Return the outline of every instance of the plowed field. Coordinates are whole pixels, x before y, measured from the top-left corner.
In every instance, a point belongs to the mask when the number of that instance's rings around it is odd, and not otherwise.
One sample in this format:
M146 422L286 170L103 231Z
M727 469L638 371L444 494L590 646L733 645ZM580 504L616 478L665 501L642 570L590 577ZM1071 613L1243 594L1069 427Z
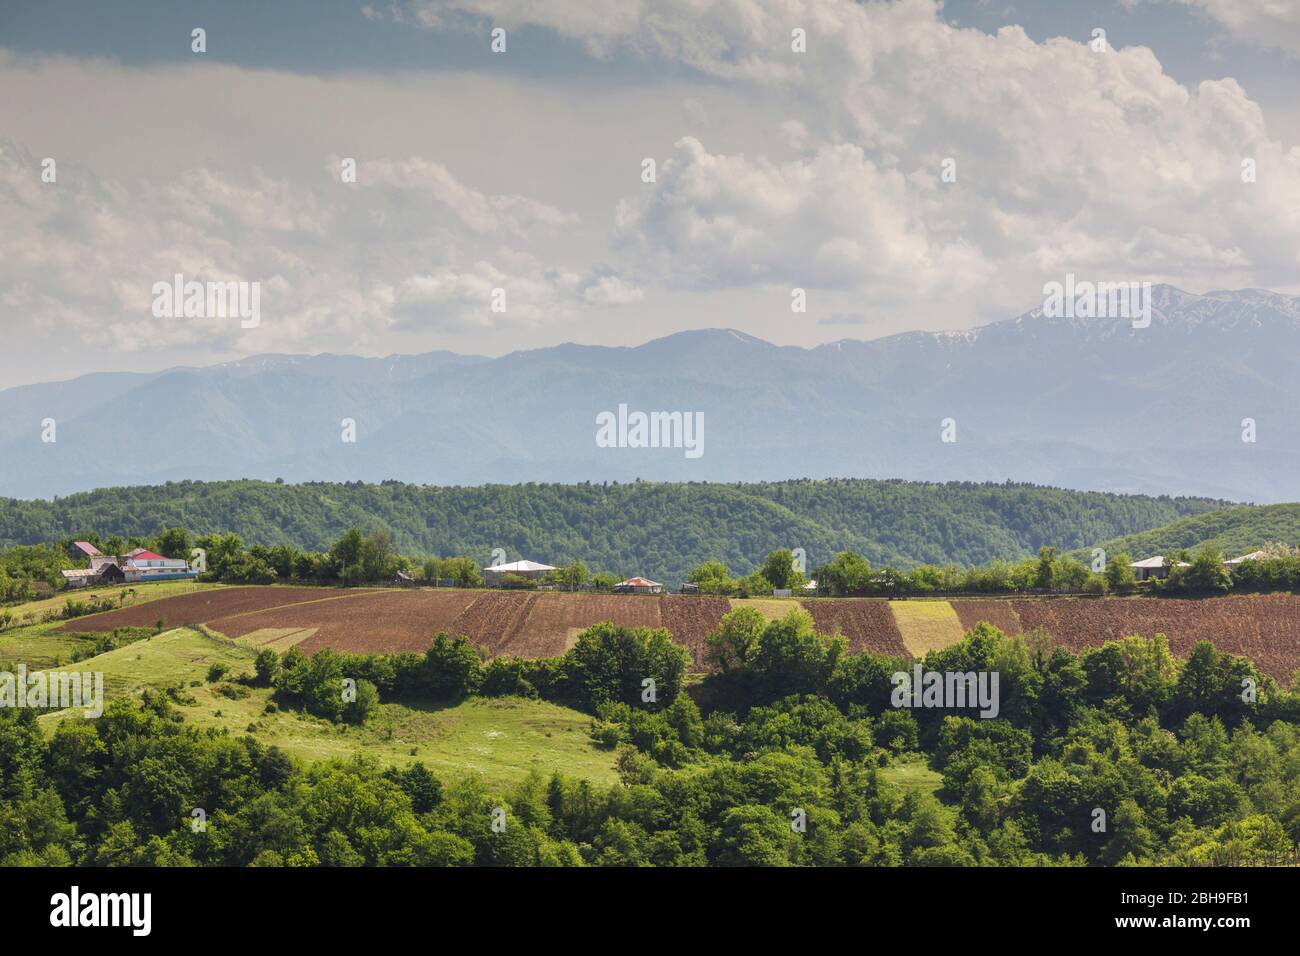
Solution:
M837 631L848 638L850 654L866 651L897 656L910 656L887 601L881 600L847 598L810 600L802 603L812 615L818 632L829 635Z
M1149 637L1164 633L1174 654L1185 657L1195 643L1207 639L1221 651L1249 658L1263 671L1287 686L1293 673L1300 665L1300 597L1288 594L1236 595L1209 599L1183 600L1165 598L1021 600L1011 602L1025 630L1042 627L1074 651L1133 634Z
M727 598L716 597L668 595L660 598L662 623L673 635L677 642L686 645L693 655L695 668L705 670L705 654L708 636L718 628L723 615L732 609Z
M402 590L293 587L228 587L165 598L66 622L60 631L95 632L126 626L151 626L161 618L169 626L204 624L231 638L279 633L308 653L327 647L356 652L388 653L424 650L438 631L466 636L492 653L534 658L562 655L583 628L605 620L627 626L667 627L677 641L690 649L698 669L703 669L706 641L731 605L726 598L418 589ZM1248 657L1274 678L1287 683L1300 664L1300 595L1232 596L1200 600L1149 598L1079 599L953 599L950 604L965 631L985 620L1011 634L1042 627L1073 651L1129 635L1165 633L1174 652L1184 657L1197 640L1208 639L1223 651ZM888 601L820 598L803 602L821 633L843 632L852 650L908 656L908 649Z
M373 592L311 587L268 587L219 588L137 604L124 608L72 620L58 629L69 632L101 632L120 627L151 627L161 618L168 627L208 623L216 618L310 601L359 595Z
M949 602L956 612L964 631L970 631L982 621L991 624L1007 634L1021 634L1021 624L1009 600L987 599L956 599Z

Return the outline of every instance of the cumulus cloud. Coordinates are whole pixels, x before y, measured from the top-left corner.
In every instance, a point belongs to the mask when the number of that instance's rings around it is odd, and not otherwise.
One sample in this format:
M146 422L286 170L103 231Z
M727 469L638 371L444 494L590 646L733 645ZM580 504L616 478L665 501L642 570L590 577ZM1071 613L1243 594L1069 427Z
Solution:
M76 337L95 348L131 352L166 346L218 351L305 350L333 335L362 348L393 328L468 329L544 323L573 316L582 304L616 305L635 300L634 290L613 274L597 279L541 263L522 246L576 223L576 217L521 195L491 195L462 183L442 165L419 157L364 162L356 185L340 183L338 156L325 161L326 173L308 182L271 177L257 169L189 168L168 179L107 180L71 163L57 168L57 181L42 184L39 161L16 143L0 143L0 203L6 214L0 237L0 314L21 317L37 329ZM158 319L151 312L154 283L172 281L176 273L196 282L258 282L262 324L244 329L238 318ZM507 309L492 312L490 296L495 287L507 290Z
M947 24L932 0L857 3L850 0L672 0L620 3L615 10L578 2L537 5L520 0L417 0L413 8L511 26L532 24L581 41L596 56L633 55L671 60L800 109L778 126L782 141L804 154L794 161L773 162L765 151L718 151L693 138L681 139L652 187L618 204L615 238L664 283L704 288L774 282L849 288L902 299L930 287L963 294L981 287L1022 291L1041 283L1043 274L1070 270L1180 282L1192 286L1293 285L1300 228L1300 152L1270 138L1261 110L1233 79L1209 80L1189 89L1167 75L1149 48L1094 51L1084 37L1036 42L1014 25L992 35ZM1247 29L1286 19L1294 0L1239 5L1200 0L1201 5ZM807 53L792 52L789 35L796 26L807 32ZM1242 181L1245 161L1255 164L1256 182ZM956 173L953 183L943 180L945 164Z
M0 71L18 104L57 97L57 108L14 112L25 143L68 142L58 186L40 184L38 160L13 142L0 158L0 317L76 334L100 348L145 349L161 344L306 351L333 335L335 348L360 349L400 330L468 331L470 347L490 352L511 341L505 332L587 320L566 334L609 340L601 309L628 308L640 337L692 324L718 324L721 301L756 333L809 337L764 306L796 285L812 290L809 326L861 324L883 332L930 322L963 327L1031 306L1043 283L1068 271L1101 279L1150 279L1198 289L1256 286L1295 291L1300 260L1300 151L1271 136L1261 107L1230 77L1185 85L1168 76L1151 50L1136 46L1094 53L1084 36L1036 42L1014 25L992 34L951 26L933 0L560 0L542 5L522 0L373 0L364 17L422 31L542 28L574 42L611 72L633 60L635 82L578 87L559 62L522 76L509 70L318 77L209 65L125 70L93 60L32 61L0 52ZM147 314L150 284L179 271L202 278L261 280L264 320L259 330L158 322ZM1288 0L1248 5L1195 1L1236 35L1287 38ZM160 135L151 117L164 114L185 101L190 138ZM134 133L103 142L94 133L96 111L110 111ZM359 150L357 183L339 182L341 152ZM638 180L643 156L658 158L656 182ZM507 312L489 310L491 289L507 289ZM792 29L806 30L807 53L791 50Z

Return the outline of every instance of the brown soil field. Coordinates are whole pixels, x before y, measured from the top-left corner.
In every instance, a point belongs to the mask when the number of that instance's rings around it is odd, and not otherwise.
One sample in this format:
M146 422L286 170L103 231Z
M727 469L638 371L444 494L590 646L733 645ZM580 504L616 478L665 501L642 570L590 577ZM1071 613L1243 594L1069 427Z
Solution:
M536 600L537 594L522 592L504 593L482 592L466 592L473 595L474 599L456 618L446 630L452 635L463 635L484 648L493 656L501 654L504 647L516 637L532 605ZM426 632L421 635L426 647L433 636L433 632Z
M859 653L865 650L875 653L906 657L910 656L887 602L881 599L823 599L804 601L803 605L813 615L816 631L828 635L838 631L848 638L850 653Z
M673 635L675 641L685 645L692 652L695 669L704 670L708 636L719 627L722 617L732 609L728 599L719 597L667 595L661 598L661 615L663 624Z
M1300 596L1288 594L1236 595L1196 600L1150 598L1021 600L1011 601L1025 631L1041 626L1069 649L1076 651L1135 634L1148 637L1164 633L1174 654L1184 658L1196 642L1207 639L1223 652L1248 658L1265 673L1287 686L1300 663Z
M1021 624L1012 605L1012 601L995 599L954 599L949 602L957 614L964 631L968 632L974 628L982 621L993 625L1006 634L1021 634Z
M373 591L347 591L333 588L248 586L213 589L136 604L125 608L73 619L57 629L66 632L107 632L119 627L151 627L161 617L169 627L207 623L216 618L303 602L378 593Z
M563 654L581 629L604 620L627 626L665 627L692 652L696 669L704 669L705 640L732 606L726 598L683 596L586 595L552 592L350 589L254 586L221 588L155 600L68 621L58 629L67 632L102 632L125 626L148 627L161 618L169 627L204 624L233 640L257 633L282 635L272 646L295 642L307 654L326 647L355 652L423 652L438 631L464 635L491 653L535 658ZM955 599L949 602L965 631L984 620L1014 635L1040 626L1074 651L1133 634L1166 634L1174 653L1184 657L1198 640L1210 640L1222 651L1251 658L1265 673L1286 684L1300 664L1300 595L1233 595L1199 600L1155 598ZM800 602L810 611L820 634L844 633L852 650L907 656L908 650L889 603L881 600L821 599Z
M534 658L561 655L572 645L578 634L591 624L608 621L625 627L659 627L663 625L660 598L640 595L581 595L550 592L537 594L520 632L503 651L514 656Z
M437 631L456 632L453 625L480 592L429 589L402 591L355 591L339 601L303 603L223 616L207 622L211 628L231 638L238 638L263 629L315 629L315 633L297 645L306 654L324 647L353 652L393 653L425 651Z

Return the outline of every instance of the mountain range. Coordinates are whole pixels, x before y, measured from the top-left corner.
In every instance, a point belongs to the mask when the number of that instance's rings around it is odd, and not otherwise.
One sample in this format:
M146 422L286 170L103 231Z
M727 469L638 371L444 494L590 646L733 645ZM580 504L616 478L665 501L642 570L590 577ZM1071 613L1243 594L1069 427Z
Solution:
M95 488L188 479L397 480L436 485L602 481L760 481L802 476L894 478L931 481L1013 481L1123 493L1190 495L1263 503L1300 499L1300 298L1255 289L1194 295L1165 285L1153 287L1150 327L1134 328L1128 319L1045 317L1040 309L969 331L901 334L873 340L845 340L809 348L774 345L729 328L683 332L633 347L561 345L489 358L444 352L388 357L269 355L203 368L174 368L154 373L105 373L0 391L0 495L46 498ZM703 454L689 458L681 448L599 447L597 415L630 411L703 413ZM56 442L41 441L46 418L57 422ZM1243 441L1244 419L1253 419L1255 441ZM345 441L345 419L355 423L355 442Z

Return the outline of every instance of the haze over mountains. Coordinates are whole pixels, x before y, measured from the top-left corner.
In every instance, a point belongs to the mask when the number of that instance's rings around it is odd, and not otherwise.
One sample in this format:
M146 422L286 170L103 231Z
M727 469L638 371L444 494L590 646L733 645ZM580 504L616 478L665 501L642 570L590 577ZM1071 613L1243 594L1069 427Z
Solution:
M903 334L871 341L846 340L812 348L780 347L725 328L679 333L633 348L566 345L487 358L442 352L375 359L340 356L263 356L208 368L179 368L152 374L110 373L0 391L0 495L42 498L100 487L189 479L381 480L391 478L430 484L661 480L759 481L800 476L880 477L925 480L1021 481L1103 491L1201 495L1260 503L1300 499L1300 385L1294 372L1300 351L1300 297L1250 290L1192 295L1168 286L1154 287L1151 327L1135 330L1126 318L1046 318L1037 310L971 331ZM624 404L637 411L704 412L704 455L691 460L681 448L601 448L596 444L596 416ZM42 419L57 421L57 442L41 442ZM956 443L940 441L945 418L956 420ZM357 442L341 441L343 419L356 421ZM1257 442L1242 442L1244 418L1256 421Z

